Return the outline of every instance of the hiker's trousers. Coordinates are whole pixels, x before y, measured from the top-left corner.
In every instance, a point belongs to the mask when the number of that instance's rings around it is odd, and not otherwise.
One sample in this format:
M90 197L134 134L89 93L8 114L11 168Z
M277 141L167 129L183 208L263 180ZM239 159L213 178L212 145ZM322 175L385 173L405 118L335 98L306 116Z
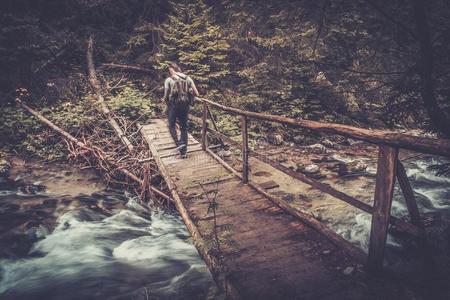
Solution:
M189 103L178 103L168 102L167 113L169 128L170 133L177 146L183 144L187 145L181 151L182 154L186 153L187 149L188 141L188 126L187 121L188 123ZM180 138L178 139L176 128L177 122L180 128Z

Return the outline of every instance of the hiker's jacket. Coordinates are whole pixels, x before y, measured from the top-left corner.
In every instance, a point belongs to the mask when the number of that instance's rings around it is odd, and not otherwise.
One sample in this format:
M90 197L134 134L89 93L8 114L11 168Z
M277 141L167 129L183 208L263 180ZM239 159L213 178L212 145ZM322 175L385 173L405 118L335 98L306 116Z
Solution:
M164 88L165 86L164 94L164 98L163 96L164 101L169 102L175 100L173 99L169 99L171 94L171 90L173 89L175 82L175 81L172 77L168 77L165 81ZM178 72L172 76L178 77L176 76L181 76L186 79L190 87L196 86L195 85L192 79L188 75Z

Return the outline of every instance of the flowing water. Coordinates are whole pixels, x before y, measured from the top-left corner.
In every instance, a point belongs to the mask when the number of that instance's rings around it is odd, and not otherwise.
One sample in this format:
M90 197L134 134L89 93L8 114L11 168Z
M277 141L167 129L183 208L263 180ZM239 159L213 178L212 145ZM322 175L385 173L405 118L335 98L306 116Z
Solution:
M426 226L426 230L433 257L438 265L447 265L445 273L449 271L450 257L450 178L445 176L437 176L435 172L431 170L429 166L449 162L445 159L431 156L419 159L407 160L403 162L411 185L414 191L419 210ZM371 223L371 216L368 214L326 195L317 194L314 201L311 210L319 219L342 236L367 252L368 248ZM387 240L386 260L388 265L397 271L412 272L418 272L418 264L423 261L423 254L416 240L409 235L391 230ZM368 168L366 172L345 178L327 182L340 188L349 194L373 206L373 194L375 187L376 161L372 159L367 159ZM408 220L408 211L400 187L396 184L391 212L395 216ZM339 160L347 162L344 158L340 157Z
M0 299L203 299L214 296L215 290L212 278L206 266L188 239L189 235L179 217L162 211L150 210L131 196L121 191L108 189L91 173L72 169L66 166L35 166L16 169L9 179L3 179L0 185Z
M74 169L67 166L32 164L14 168L9 179L0 179L0 299L196 299L215 298L217 294L211 275L188 238L188 234L180 218L167 212L151 210L126 193L105 187L93 173ZM436 176L428 167L444 160L432 157L415 160L409 160L404 163L421 212L426 223L434 261L437 266L450 266L450 178ZM311 211L321 220L338 233L367 251L371 219L369 215L327 196L311 190ZM388 237L386 260L389 265L408 274L419 274L421 269L416 266L423 257L415 240L405 234L392 232ZM369 167L366 173L332 182L333 186L345 186L348 193L372 205L375 173L375 161L367 161ZM407 210L401 191L396 187L392 209L392 213L399 217L407 217Z

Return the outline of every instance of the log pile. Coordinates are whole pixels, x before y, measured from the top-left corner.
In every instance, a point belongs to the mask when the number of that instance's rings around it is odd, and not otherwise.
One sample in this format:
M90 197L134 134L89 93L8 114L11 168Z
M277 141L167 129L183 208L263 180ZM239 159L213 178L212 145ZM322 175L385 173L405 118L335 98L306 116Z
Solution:
M38 112L27 105L19 98L15 99L19 106L32 115L60 136L65 143L67 150L67 156L70 160L75 161L83 168L93 168L102 174L107 184L119 185L130 189L140 196L141 200L152 206L166 206L174 200L165 192L166 186L161 177L148 148L142 139L134 123L122 117L116 115L108 108L103 95L105 91L97 77L94 66L93 53L93 38L88 39L87 52L87 61L89 80L92 87L98 108L98 115L95 115L95 125L86 126L74 135L61 128Z

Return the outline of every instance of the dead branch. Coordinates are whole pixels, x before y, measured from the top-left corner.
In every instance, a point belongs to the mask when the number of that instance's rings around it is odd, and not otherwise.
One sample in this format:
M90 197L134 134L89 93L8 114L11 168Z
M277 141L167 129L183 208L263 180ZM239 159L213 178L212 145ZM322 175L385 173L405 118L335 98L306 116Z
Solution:
M132 153L134 148L129 139L127 138L115 119L112 117L112 113L109 109L105 102L102 94L100 82L97 77L93 57L93 37L91 36L88 41L87 52L87 61L89 77L89 81L91 85L95 91L95 95L100 105L101 110L111 126L115 131L117 135L125 146L126 146L129 152Z
M152 72L152 70L138 66L130 65L119 64L111 63L106 63L102 64L103 69L104 68L111 69L117 69L142 72L148 73Z
M117 171L129 179L139 184L142 190L148 189L168 201L173 202L173 199L160 190L152 186L147 182L141 179L133 173L119 164L116 160L111 159L102 149L95 145L89 146L86 142L82 142L69 133L59 127L43 116L39 113L28 106L19 99L17 97L16 101L19 105L21 107L51 129L65 138L68 150L70 156L77 157L81 156L87 161L90 167L91 159L85 156L86 152L89 152L97 162L98 169L103 170L105 173L107 178L110 176L109 171ZM82 149L81 151L70 144L72 143ZM146 169L147 173L152 169L148 166ZM136 162L136 159L132 160Z

